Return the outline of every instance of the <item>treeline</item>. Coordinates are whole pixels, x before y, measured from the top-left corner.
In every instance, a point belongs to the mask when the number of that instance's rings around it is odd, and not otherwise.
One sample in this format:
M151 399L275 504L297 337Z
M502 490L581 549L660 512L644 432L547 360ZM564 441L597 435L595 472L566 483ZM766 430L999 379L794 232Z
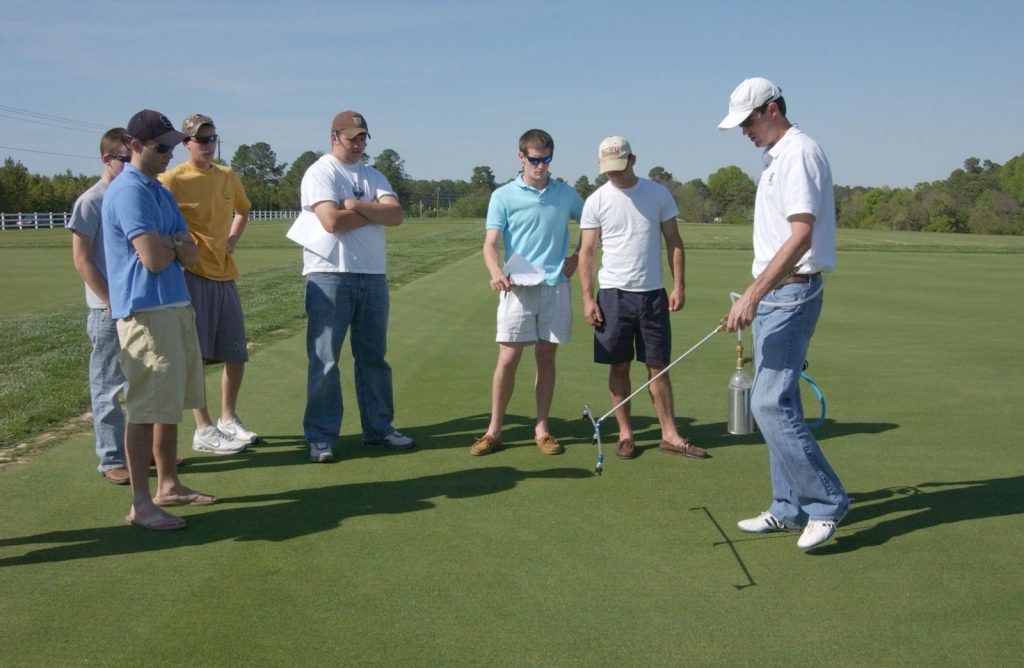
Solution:
M835 186L838 226L854 228L1015 235L1024 235L1024 153L1002 165L970 157L946 179L917 185L913 188ZM484 217L491 192L498 186L490 166L476 166L468 180L422 180L409 177L399 154L391 148L366 161L386 175L408 215L420 217ZM725 167L703 179L680 182L661 166L653 167L647 177L668 186L678 204L682 221L700 223L751 224L757 184L738 166ZM229 164L238 173L256 210L298 210L302 174L322 153L307 150L291 164L277 162L276 154L266 142L239 146ZM69 171L50 177L31 174L22 164L8 157L0 168L0 212L69 211L75 199L98 178ZM607 180L602 174L592 181L585 174L576 180L575 187L584 198Z

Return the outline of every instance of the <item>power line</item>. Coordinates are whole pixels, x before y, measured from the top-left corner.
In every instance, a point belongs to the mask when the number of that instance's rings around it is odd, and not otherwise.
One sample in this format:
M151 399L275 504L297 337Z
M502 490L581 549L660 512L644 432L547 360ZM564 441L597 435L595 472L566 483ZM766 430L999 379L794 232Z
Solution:
M23 148L3 145L0 145L0 149L5 149L33 153L50 155L64 157L80 158L84 159L95 160L98 156L88 156L73 154L68 154L44 151Z
M81 121L74 119L51 115L1 104L0 105L0 110L40 119L68 124L83 126L87 128L105 130L108 129L102 125L90 122ZM15 120L28 120L24 119L15 118Z
M81 127L75 127L26 118L19 118L15 116L11 116L6 114L0 113L0 117L23 122L61 129L81 132L90 134L94 134L98 131L95 129L89 129Z

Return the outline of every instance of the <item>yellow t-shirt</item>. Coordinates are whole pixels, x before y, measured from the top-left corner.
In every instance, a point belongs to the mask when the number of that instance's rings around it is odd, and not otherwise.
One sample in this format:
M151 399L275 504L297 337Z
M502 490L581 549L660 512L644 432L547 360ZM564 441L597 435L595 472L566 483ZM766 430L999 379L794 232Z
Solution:
M224 281L237 279L238 271L232 257L227 251L227 242L231 227L234 211L248 212L251 204L237 175L229 168L215 164L208 170L201 170L185 162L157 177L174 195L189 230L199 249L198 263L188 270L209 280Z

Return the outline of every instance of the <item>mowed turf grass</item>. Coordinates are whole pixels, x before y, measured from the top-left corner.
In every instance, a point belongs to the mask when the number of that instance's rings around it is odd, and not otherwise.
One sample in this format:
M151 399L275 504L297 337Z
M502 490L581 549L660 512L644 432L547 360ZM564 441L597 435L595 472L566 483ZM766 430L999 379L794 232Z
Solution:
M781 665L1008 665L1021 653L1024 462L1020 454L1019 404L1024 384L1019 345L1021 240L984 241L958 252L941 237L840 231L839 271L828 283L825 309L811 349L809 372L825 391L829 417L816 433L855 501L834 542L813 554L800 553L793 535L748 536L734 524L768 505L767 453L757 437L726 434L726 384L734 363L735 336L719 334L672 370L682 431L712 451L713 460L698 462L660 453L650 401L643 395L633 403L641 456L627 463L608 456L603 477L592 475L596 452L580 413L585 401L601 413L608 409L605 369L592 364L590 332L577 316L573 343L560 348L553 429L568 449L561 457L542 457L531 442L532 367L523 363L506 430L507 447L490 457L470 458L467 445L486 427L493 358L494 303L478 252L393 290L389 357L395 372L397 426L421 443L411 454L361 450L349 362L342 370L346 412L337 464L309 465L301 435L305 374L304 333L294 334L260 349L247 370L240 411L267 440L242 456L194 456L181 437L185 482L221 496L218 506L181 509L191 525L181 533L153 534L119 524L128 508L128 491L99 482L88 434L63 441L0 473L0 605L5 665L165 662L174 665L577 665L754 664ZM687 308L672 317L676 355L711 331L749 275L750 252L736 244L749 230L683 227L689 244ZM611 419L602 432L610 455L615 436Z

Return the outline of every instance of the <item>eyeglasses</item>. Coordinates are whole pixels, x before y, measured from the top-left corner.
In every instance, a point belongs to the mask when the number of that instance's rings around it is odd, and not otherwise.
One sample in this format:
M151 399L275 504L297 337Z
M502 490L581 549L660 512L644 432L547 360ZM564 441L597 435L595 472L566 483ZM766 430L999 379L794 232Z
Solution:
M549 155L545 157L538 157L526 155L526 159L528 160L530 164L536 166L540 164L550 164L553 158L553 155Z
M219 135L215 134L210 135L201 137L197 136L189 138L190 140L202 145L210 144L215 143L219 140Z
M107 155L112 159L110 160L115 160L126 164L131 161L131 156L112 154Z
M175 148L173 145L170 146L159 143L155 145L143 145L154 150L158 153L163 154L167 153L171 151Z
M751 127L756 119L756 117L763 113L759 110L754 110L746 119L739 124L739 128L747 129Z

